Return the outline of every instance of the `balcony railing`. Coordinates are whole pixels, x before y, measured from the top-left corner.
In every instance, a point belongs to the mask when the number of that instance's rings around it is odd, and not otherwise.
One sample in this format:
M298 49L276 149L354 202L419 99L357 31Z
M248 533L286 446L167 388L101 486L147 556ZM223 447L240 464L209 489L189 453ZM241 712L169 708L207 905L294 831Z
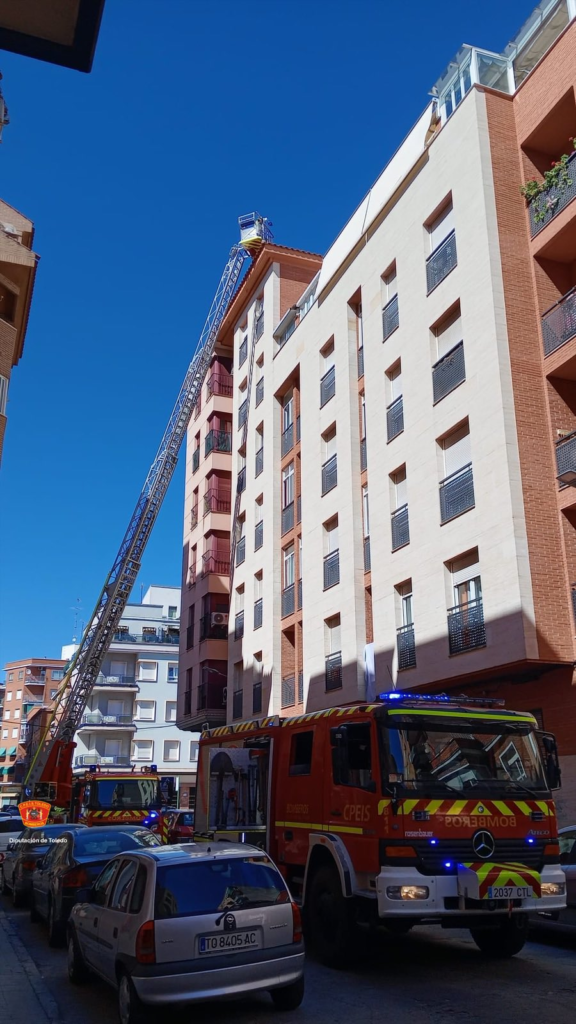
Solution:
M262 711L262 682L253 683L252 694L252 714L260 714Z
M296 499L296 522L299 523L301 522L301 495L298 495Z
M123 727L131 727L136 728L132 715L109 715L98 712L86 714L82 717L80 727L98 726L114 728Z
M236 550L236 564L237 566L241 564L245 561L246 541L246 537L242 537L237 541Z
M258 406L263 401L264 393L264 377L262 377L256 382L255 397L255 405Z
M104 765L127 766L132 766L130 755L123 755L119 754L109 755L94 755L88 754L86 755L77 755L74 759L74 763L75 767L81 767L93 765Z
M194 450L192 458L192 470L194 474L199 468L200 456L200 449L199 447Z
M300 442L301 438L301 419L300 415L297 415L296 420L296 443Z
M241 639L244 635L244 611L241 611L235 614L235 625L234 636L235 640Z
M390 441L400 434L404 429L403 400L403 396L400 396L388 406L386 414L387 418L387 440Z
M397 635L398 669L401 670L411 668L416 666L416 656L415 643L414 624L412 623L398 628Z
M190 528L193 529L197 525L198 521L198 505L196 505L191 509L190 518Z
M281 680L281 707L284 708L294 706L296 693L295 690L295 676L293 675Z
M441 523L445 523L475 506L475 501L472 464L470 463L445 478L439 485L441 517Z
M261 598L254 602L254 623L253 628L256 629L260 628L262 626L263 618L263 601Z
M477 648L486 646L486 640L482 598L467 604L456 606L448 610L448 623L449 649L451 655L457 654Z
M263 313L258 320L256 326L256 339L258 340L263 335L264 329L264 318Z
M453 230L436 248L429 256L426 263L427 293L430 294L452 270L457 264L457 255L455 231Z
M283 432L281 436L281 456L283 457L293 448L294 442L294 427L293 423L290 423Z
M465 380L465 366L463 340L459 343L434 364L432 371L433 389L433 398L434 404L438 402Z
M339 583L340 582L339 563L339 549L324 557L323 572L323 585L325 590Z
M572 472L576 474L576 430L570 434L556 442L556 458L558 475Z
M295 589L294 584L291 584L282 591L281 600L281 616L284 617L293 613L295 609Z
M360 463L361 471L367 470L367 447L366 438L362 438L360 442Z
M364 538L364 571L367 572L371 570L371 558L370 537L368 536Z
M294 527L294 501L292 501L282 509L281 518L281 532L283 535Z
M134 675L113 675L100 673L97 678L95 685L97 687L107 687L111 688L120 687L129 687L136 688L138 685Z
M358 350L357 353L358 378L361 378L364 374L364 350L362 345Z
M218 613L207 613L200 618L200 642L211 639L218 640L227 640L228 636L228 624L214 621L214 615Z
M133 634L128 631L119 630L114 635L113 643L150 644L162 644L179 645L179 630L175 633L168 633L163 630L153 633Z
M248 413L248 401L246 398L239 407L238 412L238 428L242 427L246 421Z
M228 453L231 452L231 433L225 430L211 429L207 435L205 441L205 458L213 451Z
M229 514L231 510L231 491L226 489L211 488L206 493L204 497L204 516L211 512Z
M261 548L263 544L263 521L259 521L255 526L254 545L255 551Z
M341 651L328 656L325 661L325 687L326 691L338 689L342 687L342 658Z
M320 384L320 406L322 407L335 395L335 366L332 366L321 379Z
M197 691L197 696L196 711L201 712L209 709L220 711L226 707L224 696L225 679L221 682L214 682L204 681L200 682Z
M230 558L228 550L224 552L214 551L208 551L202 557L202 577L211 573L221 575L228 576L230 571Z
M242 717L243 709L243 690L238 690L233 693L233 719L239 719Z
M247 358L248 346L248 342L247 337L241 344L239 350L239 366L243 365Z
M531 237L535 237L544 227L576 197L576 152L571 155L566 167L569 183L564 187L560 185L554 185L533 199L529 206L529 210Z
M297 582L297 605L298 609L302 609L302 577Z
M304 695L304 684L303 673L301 670L298 674L297 699L297 703L302 704Z
M409 517L408 505L406 504L392 512L391 517L392 549L394 551L406 545L410 542Z
M542 315L542 331L545 356L550 354L568 341L576 336L576 287L574 287L547 311Z
M246 468L244 465L240 470L238 474L237 481L237 492L241 493L245 490L246 486Z
M194 625L192 624L187 627L186 632L186 649L188 650L194 646Z
M195 585L197 576L196 567L195 563L194 565L190 565L188 572L188 586L191 587Z
M384 307L382 311L383 335L383 340L386 341L389 336L399 327L399 318L398 295L394 295Z
M219 395L229 397L233 397L233 378L230 374L212 373L207 382L207 399L214 395Z
M327 493L337 485L337 455L333 455L322 467L322 496Z
M264 450L262 446L255 454L255 476L257 477L263 472L264 460Z

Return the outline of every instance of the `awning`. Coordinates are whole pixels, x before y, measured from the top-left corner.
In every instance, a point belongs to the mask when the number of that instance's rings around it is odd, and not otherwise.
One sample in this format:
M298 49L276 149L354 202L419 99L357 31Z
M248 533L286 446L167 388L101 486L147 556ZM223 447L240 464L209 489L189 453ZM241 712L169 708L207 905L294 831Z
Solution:
M11 747L8 752L8 756L14 756L16 755L17 747L15 746L13 747Z
M5 757L6 753L6 749L7 748L3 747L1 748L0 749L0 757Z

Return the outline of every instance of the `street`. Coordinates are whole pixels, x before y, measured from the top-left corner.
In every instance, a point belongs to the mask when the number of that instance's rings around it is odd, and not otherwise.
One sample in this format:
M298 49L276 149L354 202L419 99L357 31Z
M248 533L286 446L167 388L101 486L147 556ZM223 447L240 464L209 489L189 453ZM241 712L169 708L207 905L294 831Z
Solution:
M307 992L302 1008L291 1014L277 1014L266 995L243 1002L205 1004L178 1015L170 1015L175 1024L185 1024L193 1019L196 1024L256 1024L276 1018L301 1024L367 1024L384 1019L400 1024L488 1024L496 1019L507 1024L538 1024L545 1019L561 1024L573 1024L576 992L576 940L556 935L529 943L520 955L509 961L488 961L480 955L466 932L443 932L438 929L419 929L406 939L377 936L369 962L354 971L335 972L309 960L307 968ZM116 993L94 978L85 986L77 989L68 982L65 950L50 950L43 925L30 924L28 910L13 910L9 899L2 898L1 905L36 965L61 1015L57 1024L97 1024L116 1019Z

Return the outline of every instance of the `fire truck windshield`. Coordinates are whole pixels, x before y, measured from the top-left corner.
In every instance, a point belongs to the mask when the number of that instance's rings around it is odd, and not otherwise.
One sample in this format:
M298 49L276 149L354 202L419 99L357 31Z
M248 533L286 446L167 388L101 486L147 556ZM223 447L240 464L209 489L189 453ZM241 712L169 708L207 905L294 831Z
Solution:
M91 809L149 809L160 808L162 804L162 797L159 783L157 779L140 778L136 776L128 779L103 778L91 782L89 805Z
M511 723L483 722L475 726L465 722L455 723L453 728L447 728L447 723L413 719L409 724L404 722L397 727L391 723L384 727L385 752L384 784L387 789L392 781L396 781L412 792L442 793L465 793L471 791L506 794L513 792L527 794L546 793L548 789L535 735L531 728Z

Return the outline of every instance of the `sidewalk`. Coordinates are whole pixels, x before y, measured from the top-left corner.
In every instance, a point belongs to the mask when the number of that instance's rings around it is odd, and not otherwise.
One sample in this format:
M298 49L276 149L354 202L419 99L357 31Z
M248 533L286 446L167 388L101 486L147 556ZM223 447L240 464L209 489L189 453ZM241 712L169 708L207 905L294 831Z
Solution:
M0 907L0 1021L10 1024L61 1024L61 1019L57 1007L38 970L18 937L9 919Z

